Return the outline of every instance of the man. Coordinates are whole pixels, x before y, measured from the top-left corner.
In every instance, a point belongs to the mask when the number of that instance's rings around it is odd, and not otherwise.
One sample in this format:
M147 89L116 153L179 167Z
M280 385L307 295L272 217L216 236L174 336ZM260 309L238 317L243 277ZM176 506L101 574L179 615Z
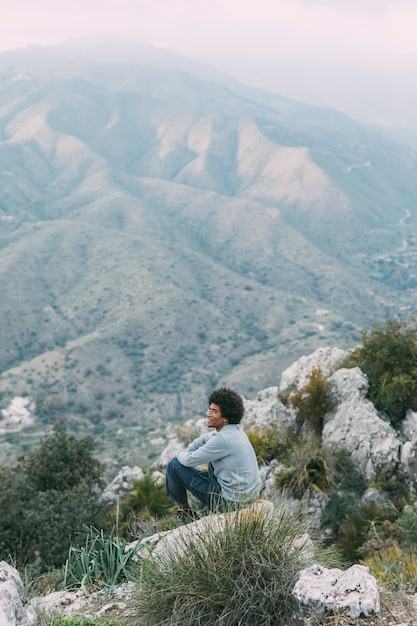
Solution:
M208 427L215 430L197 438L184 450L179 450L166 467L166 492L178 505L178 515L185 519L192 519L194 514L188 506L187 489L209 510L229 510L235 508L240 503L247 503L256 499L261 489L261 480L255 452L247 436L239 425L244 413L243 401L239 394L231 389L223 387L212 392L208 400L208 408L206 414ZM197 469L198 466L209 464L207 470Z

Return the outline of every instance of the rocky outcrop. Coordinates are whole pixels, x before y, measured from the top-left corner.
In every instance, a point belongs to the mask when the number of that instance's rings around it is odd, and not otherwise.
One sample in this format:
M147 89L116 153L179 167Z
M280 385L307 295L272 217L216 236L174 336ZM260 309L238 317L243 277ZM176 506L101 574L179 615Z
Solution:
M322 435L323 445L334 452L343 449L348 453L354 465L360 469L368 481L374 480L379 470L391 474L398 468L400 461L400 452L402 443L395 430L376 410L374 406L366 397L368 386L367 378L358 367L351 369L339 369L330 377L332 402L335 408L325 416Z
M309 616L330 614L345 613L349 616L356 618L380 612L380 604L378 588L375 578L370 574L367 567L360 565L354 565L345 571L338 569L329 569L317 564L302 571L292 593L298 604L301 616L307 624Z
M344 613L352 617L367 616L380 610L379 595L375 579L364 566L355 565L345 571L337 569L327 569L317 563L301 571L292 593L298 607L297 619L307 626L312 615L325 615L339 613ZM142 548L138 550L137 542L133 542L128 548L134 549L147 558L153 558L163 564L166 558L181 554L188 549L189 542L199 537L204 538L203 547L211 533L223 533L227 523L234 522L235 516L273 516L276 511L272 503L267 501L260 501L255 505L237 512L208 516L196 521L165 532L144 538L141 542ZM50 616L80 614L92 618L109 615L115 610L122 611L124 616L128 616L135 602L136 586L132 583L126 583L108 592L96 592L88 597L82 592L55 592L43 598L36 598L31 605L36 609ZM308 535L304 533L294 540L292 546L294 550L301 551L306 562L314 563L314 547Z
M278 398L279 391L278 387L270 387L259 392L255 400L250 400L244 399L245 412L242 422L242 427L246 430L265 430L278 425L281 427L293 425L295 418L295 413L287 408Z
M405 476L411 481L415 483L417 474L417 413L409 409L401 426L401 432L405 441L401 448L400 457L402 470Z
M133 481L142 479L144 476L143 470L137 466L132 467L127 466L123 466L115 477L102 493L101 499L103 503L110 506L122 500L124 496L132 490L133 486Z
M347 351L334 347L319 347L316 351L309 355L302 356L299 360L294 363L282 373L281 377L279 390L282 394L287 393L293 389L303 387L308 381L309 374L316 368L320 368L325 377L329 377L341 363L348 353Z
M29 605L25 596L22 582L19 574L17 570L4 561L0 561L0 626L33 626L36 622L36 614L33 608Z

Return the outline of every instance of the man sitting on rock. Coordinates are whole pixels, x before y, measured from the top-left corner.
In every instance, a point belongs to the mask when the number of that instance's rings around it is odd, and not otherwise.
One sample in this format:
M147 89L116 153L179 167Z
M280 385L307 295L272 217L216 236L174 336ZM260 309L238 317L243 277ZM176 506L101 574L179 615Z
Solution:
M208 427L215 430L197 438L184 450L179 450L176 455L168 464L166 470L166 492L178 505L178 516L184 519L193 519L198 517L188 506L187 489L204 505L205 510L212 511L234 510L239 504L252 502L258 497L261 487L261 480L255 452L247 436L239 424L244 414L243 400L238 393L231 389L223 387L212 392L208 399L208 408L206 414ZM208 470L196 469L201 465L208 465Z

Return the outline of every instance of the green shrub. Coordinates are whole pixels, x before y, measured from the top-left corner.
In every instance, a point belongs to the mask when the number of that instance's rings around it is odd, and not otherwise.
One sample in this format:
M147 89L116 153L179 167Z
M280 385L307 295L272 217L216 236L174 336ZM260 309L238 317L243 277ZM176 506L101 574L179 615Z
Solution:
M138 568L140 540L134 549L127 549L127 541L117 536L115 526L109 534L92 526L84 528L86 538L84 546L78 548L73 546L70 547L65 569L65 588L75 587L99 588L106 587L111 589L116 585L133 579L133 573Z
M5 559L12 558L20 567L35 562L43 569L60 566L65 562L72 536L79 531L83 523L94 523L101 511L98 486L102 484L101 476L102 466L93 456L93 440L89 437L79 439L65 432L61 422L55 426L51 434L44 437L28 455L19 459L17 467L0 469L1 488L0 493L0 558Z
M281 626L290 623L295 609L294 599L291 593L300 570L314 562L318 557L309 541L304 522L289 512L284 504L276 507L272 514L253 510L228 515L224 529L220 530L209 523L182 540L179 536L180 545L168 547L161 560L149 559L143 562L138 608L138 626L154 626L158 624L225 626L234 626L240 624L247 626Z
M397 520L397 524L403 529L408 543L414 544L417 543L417 501L414 501L414 503L405 505L400 515Z
M334 491L331 495L322 517L322 524L332 529L334 543L344 559L350 563L356 563L364 552L364 547L375 534L380 532L386 522L391 523L395 518L395 512L385 507L379 507L373 503L361 504L355 495L351 493Z
M398 590L402 590L407 589L409 593L413 593L417 592L417 555L415 552L405 548L394 542L393 544L364 559L362 563L369 567L370 571L375 577L379 584Z
M319 367L312 369L308 377L308 381L305 386L295 391L289 396L288 400L291 406L297 409L297 416L296 420L299 427L305 425L309 431L321 437L324 415L331 409L330 390L330 384Z
M416 406L417 394L417 327L415 319L398 321L390 319L383 325L374 322L370 330L364 330L361 335L362 345L352 352L343 365L350 367L358 366L367 375L369 383L368 396L378 410L385 411L396 428L405 416L407 410Z
M165 494L165 483L159 483L151 473L148 473L141 479L133 480L133 490L124 497L120 510L120 526L125 532L129 526L130 518L133 517L137 520L138 516L145 520L149 520L166 515L173 505L171 498Z
M311 488L321 493L330 489L332 485L332 471L330 459L322 448L318 439L314 437L304 441L298 438L292 440L289 452L290 463L288 468L277 473L275 480L276 486L283 488L291 495L297 498L301 498L307 490Z
M354 494L359 497L364 493L368 485L365 476L361 473L360 469L353 464L349 454L346 450L342 449L336 452L333 457L334 469L334 480L335 486L338 491L346 491Z
M264 429L256 429L245 431L255 451L258 463L266 463L274 459L284 459L288 458L288 450L290 434L281 432L277 427L271 427Z

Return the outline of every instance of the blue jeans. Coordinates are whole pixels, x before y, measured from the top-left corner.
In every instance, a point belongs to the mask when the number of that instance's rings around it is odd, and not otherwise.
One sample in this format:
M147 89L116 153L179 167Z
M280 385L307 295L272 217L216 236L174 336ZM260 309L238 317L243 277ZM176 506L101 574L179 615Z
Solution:
M213 468L210 462L207 471L184 466L174 457L168 464L166 468L166 494L172 498L177 504L184 504L188 502L187 489L210 510L229 509L231 504L221 496L221 489L214 474Z

